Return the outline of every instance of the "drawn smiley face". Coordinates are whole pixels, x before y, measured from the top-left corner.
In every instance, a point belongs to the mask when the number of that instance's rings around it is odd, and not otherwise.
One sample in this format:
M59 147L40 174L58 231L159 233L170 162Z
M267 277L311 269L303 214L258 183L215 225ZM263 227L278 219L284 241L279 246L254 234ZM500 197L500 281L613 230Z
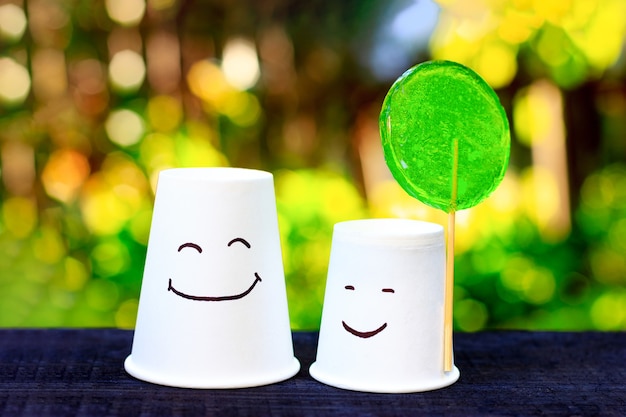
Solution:
M360 331L355 329L342 320L342 324L344 329L349 333L355 336L362 338L370 338L380 333L388 327L387 321L381 325L373 330L365 331ZM383 293L387 293L391 294L395 293L395 290L391 288L384 288L381 290ZM356 291L355 287L352 285L346 285L344 288L349 291Z
M229 295L221 295L217 296L211 295L194 295L186 293L177 289L173 285L172 278L169 278L168 286L167 290L180 297L191 300L198 301L229 301L241 299L251 293L257 284L262 281L261 277L255 271L253 283L246 289L240 293ZM202 254L203 250L201 246L195 243L188 242L180 245L178 249L179 254L183 250L194 250L198 252L198 254ZM251 245L245 238L237 237L229 241L227 245L229 248L234 245L242 245L248 249L251 249Z

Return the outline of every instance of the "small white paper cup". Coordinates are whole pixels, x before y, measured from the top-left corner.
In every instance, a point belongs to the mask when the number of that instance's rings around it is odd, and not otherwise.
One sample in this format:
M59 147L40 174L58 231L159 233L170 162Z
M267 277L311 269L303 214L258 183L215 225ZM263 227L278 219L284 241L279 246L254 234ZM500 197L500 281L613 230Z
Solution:
M270 384L290 378L301 368L293 352L276 209L273 178L269 172L236 168L181 168L162 171L159 176L131 355L125 361L125 370L136 378L158 384L189 388L238 388Z
M310 367L311 376L322 383L345 389L368 392L395 393L429 391L447 386L459 379L459 370L454 366L450 372L444 372L444 307L445 251L443 227L434 223L397 219L370 219L337 223L334 228L316 360Z

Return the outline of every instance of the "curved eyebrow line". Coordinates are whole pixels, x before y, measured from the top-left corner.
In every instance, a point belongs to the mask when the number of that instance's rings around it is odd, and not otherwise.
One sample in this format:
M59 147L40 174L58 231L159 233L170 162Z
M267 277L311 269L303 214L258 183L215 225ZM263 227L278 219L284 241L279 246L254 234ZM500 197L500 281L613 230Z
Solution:
M355 290L355 287L351 285L346 285L344 288L347 290Z
M251 246L249 242L242 238L238 237L233 239L228 243L229 248L233 243L238 242L239 242L243 244L248 248L251 248Z
M194 243L188 242L179 246L178 251L179 252L184 248L188 247L196 249L199 253L202 253L202 248L198 245Z
M383 287L382 292L392 293L395 293L395 290L391 288L384 288Z

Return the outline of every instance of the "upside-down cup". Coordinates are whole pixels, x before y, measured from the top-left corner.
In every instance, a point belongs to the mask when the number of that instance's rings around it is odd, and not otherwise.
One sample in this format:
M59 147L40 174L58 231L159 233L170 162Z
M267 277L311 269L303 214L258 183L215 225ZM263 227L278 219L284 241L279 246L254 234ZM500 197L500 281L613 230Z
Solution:
M161 171L159 175L132 350L124 365L129 374L139 379L158 384L188 388L239 388L270 384L290 378L298 372L300 365L294 356L278 227L273 178L269 172L236 168L181 168Z
M310 367L310 376L323 383L340 388L365 392L398 393L428 391L448 386L459 378L459 371L454 365L449 373L444 371L444 309L445 251L443 227L434 223L397 219L370 219L337 223L334 228L316 360Z

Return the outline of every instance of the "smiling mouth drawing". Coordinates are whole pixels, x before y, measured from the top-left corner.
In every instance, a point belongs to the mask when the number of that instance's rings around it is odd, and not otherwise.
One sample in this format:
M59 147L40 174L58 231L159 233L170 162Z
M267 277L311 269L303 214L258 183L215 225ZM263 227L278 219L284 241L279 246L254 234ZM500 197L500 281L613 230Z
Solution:
M365 332L361 332L354 329L345 323L345 321L342 321L342 324L345 330L354 335L361 338L369 338L374 336L381 332L387 327L387 323L385 323L378 328L372 331Z
M172 278L169 279L168 287L168 291L171 291L175 294L183 298L198 301L227 301L240 299L246 296L253 290L257 283L263 281L258 274L259 273L255 273L255 280L249 288L243 292L238 294L226 296L200 296L190 295L182 292L176 289L172 285Z

